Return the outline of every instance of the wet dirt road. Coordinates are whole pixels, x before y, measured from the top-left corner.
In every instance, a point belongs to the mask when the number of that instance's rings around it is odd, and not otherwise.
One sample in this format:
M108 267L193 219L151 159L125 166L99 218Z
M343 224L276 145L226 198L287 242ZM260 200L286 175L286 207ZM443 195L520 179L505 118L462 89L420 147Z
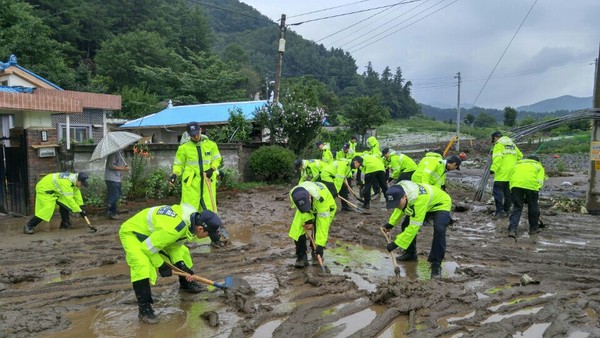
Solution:
M293 241L286 236L292 215L285 187L265 188L247 192L219 192L219 207L224 222L232 237L232 243L224 249L213 249L206 242L190 243L196 274L220 282L228 275L240 276L252 287L234 292L210 288L199 295L179 294L177 277L160 278L153 290L159 324L150 326L139 322L128 270L117 235L119 223L97 216L90 219L100 230L91 234L80 219L75 230L57 230L56 216L49 229L47 224L32 236L20 233L26 219L0 218L3 224L0 241L0 337L308 337L394 337L417 336L476 337L600 337L600 244L599 217L584 214L559 212L543 202L542 216L548 228L536 236L527 236L526 220L522 219L517 240L507 238L507 220L491 220L492 205L472 201L476 171L465 170L449 175L449 190L455 203L467 211L452 213L457 222L447 230L447 252L441 281L429 280L429 265L426 260L431 240L431 227L423 227L418 238L419 262L400 263L401 275L396 277L379 227L386 223L389 214L382 201L374 202L368 214L341 211L336 215L325 254L325 263L332 274L323 274L317 265L295 270ZM520 279L525 274L541 283L521 285ZM557 177L555 189L563 179Z

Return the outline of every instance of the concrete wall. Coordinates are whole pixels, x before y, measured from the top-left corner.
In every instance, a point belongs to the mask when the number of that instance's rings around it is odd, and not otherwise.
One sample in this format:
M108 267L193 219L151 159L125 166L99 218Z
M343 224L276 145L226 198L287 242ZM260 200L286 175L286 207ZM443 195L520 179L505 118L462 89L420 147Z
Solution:
M240 174L243 181L248 181L253 179L248 167L248 159L251 153L259 147L258 145L251 145L227 143L218 145L220 153L223 158L223 168L236 168ZM90 163L89 160L96 145L73 145L73 168L76 172L85 171L90 174L104 176L104 171L105 161L101 160ZM168 171L171 171L175 154L179 145L177 144L146 144L151 154L149 165L150 171L154 168L164 168ZM125 161L130 164L133 153L133 145L124 149Z

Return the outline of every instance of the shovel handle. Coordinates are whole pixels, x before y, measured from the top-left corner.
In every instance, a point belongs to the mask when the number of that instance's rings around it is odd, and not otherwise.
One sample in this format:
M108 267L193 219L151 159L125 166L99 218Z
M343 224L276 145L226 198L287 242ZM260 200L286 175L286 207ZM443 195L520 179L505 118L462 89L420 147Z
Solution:
M211 199L212 211L215 211L216 209L215 202L212 190L212 183L210 177L209 179L205 172L203 172L203 175L208 188L209 195L210 201Z
M178 268L172 264L166 261L165 262L171 269L173 273L174 274L179 276L186 277L190 276L195 280L203 283L208 285L212 285L219 288L223 289L227 288L226 286L221 284L197 275L192 275Z
M92 231L96 232L97 230L98 229L91 225L91 222L90 222L88 217L86 216L84 216L84 220L85 220L88 226Z
M398 275L400 270L395 258L392 252L389 252L390 257L392 261L394 269L394 273L397 275ZM390 237L384 229L380 227L379 229L380 229L383 234L385 238L387 243L390 243L391 241Z
M326 271L322 258L319 254L316 254L317 259L320 265L323 272L327 272ZM309 232L306 232L306 234L309 238L313 247L313 248L316 252L316 245L314 240L312 236Z

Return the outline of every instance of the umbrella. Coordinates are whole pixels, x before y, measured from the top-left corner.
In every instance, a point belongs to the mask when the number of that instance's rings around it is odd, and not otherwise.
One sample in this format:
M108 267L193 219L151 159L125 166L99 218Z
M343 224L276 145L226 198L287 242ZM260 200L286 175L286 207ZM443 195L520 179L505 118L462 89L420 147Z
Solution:
M103 158L124 148L133 143L137 142L142 137L136 134L129 132L120 131L116 132L108 132L104 137L98 144L95 149L90 159L90 162Z

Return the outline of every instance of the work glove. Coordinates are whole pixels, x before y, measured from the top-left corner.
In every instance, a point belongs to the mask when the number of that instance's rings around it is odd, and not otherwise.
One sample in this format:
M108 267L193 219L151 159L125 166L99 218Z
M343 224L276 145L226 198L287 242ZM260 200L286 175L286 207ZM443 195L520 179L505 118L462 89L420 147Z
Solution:
M322 258L324 254L324 248L322 246L318 245L316 247L315 253L321 257Z
M87 215L85 211L83 210L79 213L81 217L81 218L85 218Z
M393 242L391 242L386 245L386 249L389 253L390 252L398 248L398 245Z
M214 172L214 170L215 169L211 168L205 171L205 172L208 178L210 179L212 176Z
M168 182L171 184L175 184L177 176L176 174L173 174L169 177Z
M444 191L446 191L446 185L441 185L441 189Z
M493 176L494 172L493 170L492 170L490 170L490 174L492 174Z
M181 270L188 273L193 275L194 273L191 269L187 267L183 261L180 261L174 264L174 265Z
M158 271L161 277L168 277L172 276L172 271L170 267L168 266L166 262L164 262L158 269Z
M382 227L385 229L389 231L390 230L394 228L394 226L389 223L387 223Z

